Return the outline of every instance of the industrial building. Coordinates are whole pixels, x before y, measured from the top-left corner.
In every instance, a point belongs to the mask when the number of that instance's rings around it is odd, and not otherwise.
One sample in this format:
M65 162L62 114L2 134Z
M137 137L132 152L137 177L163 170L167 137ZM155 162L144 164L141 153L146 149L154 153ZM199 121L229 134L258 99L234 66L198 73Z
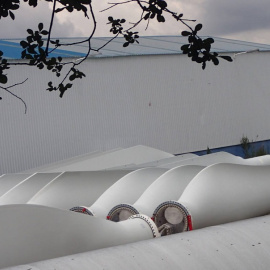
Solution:
M140 43L123 48L121 39L116 39L98 53L93 53L80 67L87 77L75 82L73 88L66 92L63 98L58 98L58 93L50 93L45 90L52 76L49 72L15 66L9 74L11 84L26 81L12 90L27 103L27 114L21 101L8 93L1 93L0 119L2 126L0 141L1 156L0 167L0 268L19 270L40 269L189 269L268 269L269 260L270 166L270 155L245 159L240 156L239 143L242 136L255 140L258 146L268 147L270 138L268 102L269 98L270 46L217 38L213 50L233 58L232 64L221 60L219 67L209 63L206 70L180 53L180 46L186 42L182 36L140 37ZM0 40L0 48L12 62L21 62L19 40L9 40ZM86 48L82 46L73 46L55 52L67 61L79 59L84 55ZM97 48L109 38L94 38L93 45ZM214 153L200 156L209 147Z
M28 78L25 83L14 88L14 93L22 98L27 103L27 113L24 115L24 105L17 99L7 93L1 93L2 99L0 109L1 132L0 143L1 155L0 174L19 172L72 157L96 151L106 151L112 149L129 147L140 144L156 148L174 154L203 151L208 148L216 149L238 145L242 136L267 144L270 138L269 119L270 110L269 103L270 46L220 38L215 38L213 50L225 55L229 55L235 60L231 63L221 60L218 67L209 62L204 72L200 65L192 62L187 56L180 53L180 46L186 42L185 37L167 36L157 36L155 37L140 37L139 43L123 48L121 39L116 39L98 53L93 53L80 67L87 77L75 82L73 88L67 91L62 99L55 93L46 92L47 84L50 80L57 82L51 73L29 68L13 67L9 72L10 84L21 82ZM21 61L19 40L0 40L0 48L11 61ZM84 55L86 48L81 46L73 46L60 51L60 55L69 59L78 59ZM107 38L95 38L92 43L97 47L108 40Z

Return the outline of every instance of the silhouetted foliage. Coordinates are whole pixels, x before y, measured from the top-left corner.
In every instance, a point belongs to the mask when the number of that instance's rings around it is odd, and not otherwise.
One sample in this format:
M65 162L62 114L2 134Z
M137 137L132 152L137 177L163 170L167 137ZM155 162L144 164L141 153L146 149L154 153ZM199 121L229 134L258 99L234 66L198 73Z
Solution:
M212 153L211 149L207 146L206 154L211 154Z
M264 145L261 145L258 147L255 146L256 140L255 143L252 139L251 143L249 139L247 136L243 135L240 141L240 144L243 150L244 154L244 158L249 158L261 156L269 154L268 153L268 152ZM258 136L258 134L256 138L257 140Z
M171 16L177 21L183 25L188 30L182 31L182 35L188 37L188 43L179 48L194 61L201 64L204 70L208 61L212 61L216 65L220 64L218 57L228 61L232 61L231 57L227 56L220 56L217 52L211 53L211 46L215 41L211 38L202 39L198 36L198 32L202 29L202 24L198 24L193 28L188 24L195 20L184 19L182 13L178 13L170 10L166 1L162 0L130 0L109 4L108 8L102 11L103 12L119 5L127 5L130 3L136 3L141 11L139 20L125 28L126 18L116 19L111 16L108 17L108 22L111 26L110 32L114 35L109 41L105 43L99 48L92 48L90 42L96 31L96 20L92 0L22 0L34 8L37 7L40 1L52 2L51 19L49 29L45 29L41 21L35 30L31 29L27 29L28 36L20 42L22 49L21 58L27 61L19 64L36 67L41 70L45 68L50 71L58 77L60 81L57 85L53 85L52 81L48 82L47 91L58 91L61 98L67 90L71 88L76 79L82 79L86 75L77 68L89 55L93 51L97 52L118 36L122 36L124 39L123 48L135 43L139 43L139 33L134 29L140 24L146 21L148 26L151 20L155 20L162 24L166 21L165 14ZM63 11L74 12L79 12L85 17L92 21L92 33L82 41L72 43L64 44L59 40L52 40L51 35L55 15ZM87 44L89 50L81 60L65 62L61 57L50 57L51 53L61 46L64 47L78 44ZM7 87L3 87L8 83L8 77L7 70L13 65L18 65L18 63L10 62L4 58L4 52L0 50L0 88L5 91L22 100L26 106L25 102L9 90L11 88L24 82L21 82ZM0 20L9 16L12 20L16 19L16 12L20 7L20 0L0 1ZM63 73L63 66L69 66L68 70ZM49 47L51 43L53 48Z
M243 135L243 136L240 141L240 144L242 148L244 153L244 157L247 158L251 157L250 156L250 149L251 145L249 140L248 137Z

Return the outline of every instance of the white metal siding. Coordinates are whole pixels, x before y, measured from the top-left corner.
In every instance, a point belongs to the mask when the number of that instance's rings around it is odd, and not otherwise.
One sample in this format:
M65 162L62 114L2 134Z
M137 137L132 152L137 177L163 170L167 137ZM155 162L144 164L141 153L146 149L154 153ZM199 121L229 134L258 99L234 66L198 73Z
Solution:
M202 70L200 65L193 63L185 55L166 55L89 59L81 67L88 77L74 83L74 87L66 93L62 99L58 98L58 94L45 91L47 83L52 77L49 73L37 70L15 68L10 82L19 82L29 77L28 81L23 85L16 87L15 93L22 97L27 103L28 111L25 116L23 105L12 96L3 93L0 109L1 134L0 141L1 160L0 165L0 173L17 172L77 155L98 150L99 151L120 147L127 147L139 144L147 145L172 153L181 153L224 146L238 144L243 134L252 139L266 140L270 138L269 118L270 110L269 102L270 98L269 86L270 62L270 52L256 52L236 56L233 63L222 61L218 67L209 64L206 70Z

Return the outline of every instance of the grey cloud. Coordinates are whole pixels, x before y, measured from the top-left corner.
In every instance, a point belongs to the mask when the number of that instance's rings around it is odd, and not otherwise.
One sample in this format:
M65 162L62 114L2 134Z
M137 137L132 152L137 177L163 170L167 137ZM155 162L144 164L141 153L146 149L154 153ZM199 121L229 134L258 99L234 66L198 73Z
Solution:
M270 38L268 34L270 26L270 4L269 0L260 0L259 2L248 0L229 0L225 1L209 0L168 0L168 5L171 10L184 13L184 17L190 19L195 19L204 25L201 35L206 35L231 38L242 39L259 42L270 43ZM26 29L36 27L40 21L44 22L47 29L49 25L50 13L48 3L44 1L39 1L39 8L30 8L24 3L19 12L16 12L16 19L14 23L11 19L0 19L0 38L20 38L26 35ZM127 18L127 23L136 21L140 18L141 12L134 3L121 5L102 13L98 12L108 6L105 1L97 0L93 0L93 5L97 22L97 27L96 36L109 36L108 16L112 15L116 18ZM76 37L89 35L92 29L91 20L86 22L80 14L74 14L64 13L57 16L54 25L53 36L58 37ZM145 31L146 23L138 28L140 35L176 35L186 28L168 16L165 24L152 21L147 31Z
M0 38L24 38L27 34L26 30L29 28L33 29L37 29L38 23L43 21L44 25L44 28L47 29L49 28L50 18L50 10L47 2L39 2L38 8L33 8L22 2L20 9L14 12L15 16L15 20L8 18L2 18L0 21ZM54 20L53 36L70 36L79 35L78 31L76 31L72 22L60 23L56 16L55 22Z
M204 33L208 32L209 34L218 36L231 34L254 30L269 29L270 25L270 4L269 0L262 0L259 2L247 0L231 0L225 1L207 0L198 8L200 9L199 18L205 26Z

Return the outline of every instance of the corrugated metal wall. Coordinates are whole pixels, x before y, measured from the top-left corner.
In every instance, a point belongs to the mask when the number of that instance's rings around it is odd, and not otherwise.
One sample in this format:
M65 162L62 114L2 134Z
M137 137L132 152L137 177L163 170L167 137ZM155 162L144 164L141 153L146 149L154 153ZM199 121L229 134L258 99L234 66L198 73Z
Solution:
M53 77L47 72L15 67L11 81L15 83L29 77L27 83L16 87L15 93L22 97L28 105L28 110L25 116L22 103L13 97L3 93L0 109L1 132L0 143L1 158L0 173L16 172L96 150L105 150L118 147L127 147L139 144L143 144L173 153L180 153L200 150L238 144L243 134L250 139L265 140L270 139L269 116L270 86L270 52L255 52L236 56L233 63L222 61L218 67L209 64L204 72L199 65L192 62L184 55L145 56L92 59L87 60L81 67L88 77L75 83L74 87L66 93L62 99L58 98L58 93L50 93L46 91L47 83Z

